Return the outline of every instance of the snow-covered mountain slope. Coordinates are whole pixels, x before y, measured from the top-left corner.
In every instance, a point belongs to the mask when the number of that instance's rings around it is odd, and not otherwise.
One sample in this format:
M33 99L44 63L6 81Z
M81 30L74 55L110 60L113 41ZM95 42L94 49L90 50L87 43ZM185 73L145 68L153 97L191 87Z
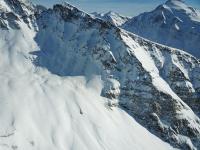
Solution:
M0 150L12 150L16 149L27 150L66 150L70 149L79 150L90 150L94 149L101 150L106 149L113 150L132 149L132 148L140 150L152 148L156 145L160 149L167 150L173 148L150 133L126 113L122 110L118 108L112 108L112 111L107 105L108 99L104 98L100 96L103 85L100 76L94 74L89 80L84 76L71 76L61 77L50 73L44 68L36 67L31 61L35 59L31 53L40 49L34 39L37 33L28 27L26 23L20 19L15 22L20 26L18 30L12 28L8 25L8 30L0 29L0 54L1 58L0 65L0 80L1 84L0 93L0 118L1 122L0 137ZM56 57L58 61L60 56Z
M200 11L191 7L187 5L181 0L169 0L164 4L159 6L151 12L146 12L138 16L134 17L128 21L123 25L123 28L129 31L146 38L153 41L166 45L180 49L185 51L195 56L196 57L200 58Z
M199 91L200 81L200 62L194 57L182 51L159 45L127 32L112 24L91 16L69 5L64 5L56 5L51 9L40 9L32 6L34 14L26 15L31 20L28 24L20 15L12 20L20 28L12 28L12 24L6 24L7 28L0 27L0 80L1 84L0 93L0 119L2 123L0 130L0 146L4 149L34 149L51 150L71 149L80 150L101 149L115 150L130 149L147 150L156 148L161 150L177 148L184 149L200 149ZM7 18L0 18L3 22L7 23ZM169 142L171 146L162 141Z
M127 17L126 17L119 14L115 12L110 11L107 13L98 13L96 12L92 13L92 16L95 17L100 18L106 21L108 21L113 24L117 26L121 26L131 18Z

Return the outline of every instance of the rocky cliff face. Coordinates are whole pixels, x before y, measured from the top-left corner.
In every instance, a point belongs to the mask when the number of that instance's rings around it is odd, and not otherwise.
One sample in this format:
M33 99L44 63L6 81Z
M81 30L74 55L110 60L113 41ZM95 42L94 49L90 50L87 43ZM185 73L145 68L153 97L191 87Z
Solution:
M33 21L34 21L35 18L34 14L37 13L38 10L37 7L32 5L29 1L21 0L18 1L14 0L2 0L0 3L0 14L1 12L0 21L0 27L5 30L8 30L9 28L16 29L20 29L20 26L18 22L22 21L20 20L22 19L29 27L30 28L35 26Z
M159 6L154 10L150 12L146 12L138 16L134 17L128 21L123 25L123 28L129 31L146 38L148 39L156 42L183 50L199 58L200 58L200 46L198 41L200 40L200 11L191 7L187 5L182 1L178 0L169 0L164 4Z
M66 6L56 5L53 10L44 13L38 20L39 27L46 27L39 29L38 37L38 44L45 47L41 47L44 52L51 55L38 55L36 61L40 66L44 66L54 73L65 76L79 73L79 75L92 74L100 74L105 85L102 91L102 95L110 99L110 105L117 105L121 107L135 118L140 123L146 127L151 131L163 139L169 142L174 146L183 148L190 147L191 149L198 146L199 136L199 118L193 114L192 111L182 100L185 100L191 108L198 107L189 100L194 99L198 99L199 77L198 78L199 63L197 59L183 52L158 45L128 33L108 23L101 20L96 20L84 13L70 6ZM51 46L61 44L62 50L54 51ZM64 65L58 68L59 63L57 59L61 59ZM42 42L52 41L52 45L47 46ZM40 34L45 35L45 39L40 39ZM55 41L54 37L61 37ZM61 58L56 58L56 56L64 56ZM182 89L186 90L181 95ZM82 63L80 65L80 59L83 59ZM198 108L194 111L198 114ZM87 64L91 65L86 69ZM183 96L187 97L181 100ZM54 24L51 20L55 20ZM69 29L65 31L67 26ZM194 65L192 67L186 65ZM188 70L191 74L187 74ZM194 138L194 146L192 144ZM178 81L176 77L180 78ZM185 96L190 94L191 96ZM72 60L73 64L70 63Z
M88 84L93 78L93 76L99 76L102 83L101 93L97 96L107 98L106 106L112 109L119 108L124 110L152 133L161 139L169 143L174 147L182 149L200 149L200 121L199 117L200 81L200 63L198 59L180 50L157 44L130 33L117 27L113 24L91 16L68 4L56 5L51 9L39 11L34 11L34 18L32 14L26 16L31 19L31 26L23 19L15 20L19 27L14 29L11 24L6 24L6 30L23 30L21 22L30 32L35 32L31 38L37 45L38 50L28 51L24 49L22 53L34 69L27 68L24 70L33 70L33 75L37 74L38 70L46 70L51 74L42 73L41 77L44 78L55 75L62 79L69 77L74 77L81 76L85 78ZM79 106L80 114L84 114L84 110ZM1 27L1 33L5 32L5 28ZM50 84L50 89L54 87L54 84ZM55 95L58 91L52 91ZM52 94L45 92L47 96ZM24 35L27 39L29 34ZM47 79L44 84L48 83ZM16 13L13 14L20 16ZM6 22L4 18L2 20Z

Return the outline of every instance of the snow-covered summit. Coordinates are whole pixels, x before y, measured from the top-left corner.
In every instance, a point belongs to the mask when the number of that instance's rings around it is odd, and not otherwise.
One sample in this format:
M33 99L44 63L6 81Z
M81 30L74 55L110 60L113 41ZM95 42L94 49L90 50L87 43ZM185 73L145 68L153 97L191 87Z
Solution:
M181 0L168 0L167 2L159 6L154 10L151 12L147 12L135 17L134 17L128 21L122 27L129 31L137 34L148 39L162 44L180 49L190 53L191 54L199 58L200 58L200 43L197 41L200 41L200 11L187 5L186 3Z
M199 10L196 9L192 7L187 5L184 1L180 0L169 0L162 6L165 7L167 9L171 9L171 11L175 14L173 15L177 15L177 16L181 14L185 16L182 17L186 16L189 16L190 19L194 21L200 22L200 14Z
M92 13L93 16L99 18L104 19L102 20L108 21L117 26L121 26L122 25L131 18L127 17L126 17L119 14L115 12L111 11L110 11L106 13L98 13L96 12Z

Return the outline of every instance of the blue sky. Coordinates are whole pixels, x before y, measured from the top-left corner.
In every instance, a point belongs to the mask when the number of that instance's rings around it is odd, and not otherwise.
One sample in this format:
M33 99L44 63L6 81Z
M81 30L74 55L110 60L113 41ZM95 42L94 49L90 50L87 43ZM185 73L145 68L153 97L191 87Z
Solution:
M167 0L64 0L67 2L89 13L92 12L103 12L114 11L127 16L134 16L142 12L146 11L150 11L156 7L158 5L165 2ZM62 0L32 0L33 3L39 3L44 5L48 7L51 7L53 4L58 3L64 1ZM200 9L200 0L185 0L186 3L196 8Z

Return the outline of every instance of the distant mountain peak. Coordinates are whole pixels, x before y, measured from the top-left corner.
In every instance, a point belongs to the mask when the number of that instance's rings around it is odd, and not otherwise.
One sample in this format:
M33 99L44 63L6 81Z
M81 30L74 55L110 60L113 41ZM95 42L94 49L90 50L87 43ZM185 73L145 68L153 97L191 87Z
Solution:
M200 52L199 54L200 46L200 45L198 41L200 40L200 11L190 6L182 0L168 0L168 1L161 5L160 5L155 9L153 11L144 13L131 19L123 25L123 28L148 39L168 46L177 48L188 52L195 56L200 58ZM166 36L161 36L164 35Z
M164 5L167 5L168 7L177 8L187 8L188 7L186 3L184 2L186 1L180 0L170 0L166 1Z
M119 13L112 11L110 11L105 14L109 15L119 15Z
M185 3L185 1L183 0L168 0L164 3L174 3L178 2Z
M184 2L184 0L167 0L166 3L167 3L180 2Z
M96 12L92 13L92 15L98 18L100 18L113 24L116 26L120 26L124 24L124 23L130 19L130 18L124 16L119 14L119 13L111 11L110 11L106 13L98 13Z

